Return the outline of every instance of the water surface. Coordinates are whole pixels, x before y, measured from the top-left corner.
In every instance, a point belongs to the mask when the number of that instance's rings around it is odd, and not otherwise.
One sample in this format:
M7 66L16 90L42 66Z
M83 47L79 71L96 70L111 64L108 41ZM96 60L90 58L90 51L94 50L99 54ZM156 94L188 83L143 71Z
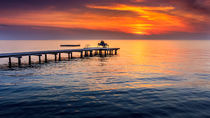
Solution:
M1 66L0 75L0 117L5 118L29 118L63 117L61 118L70 117L80 118L87 117L93 118L96 117L115 118L128 117L132 118L136 117L149 118L175 118L179 117L188 118L206 118L210 116L210 41L206 40L107 40L111 47L117 47L121 48L118 55L103 57L99 57L75 58L71 61L51 62L40 65L36 64L32 67L7 69L4 65L7 64L8 59L0 59ZM59 46L61 44L81 44L83 48L87 44L96 45L100 40L44 40L46 41L34 40L27 41L25 40L19 41L11 40L13 41L0 40L0 53L44 50L67 49ZM27 57L23 57L23 63L27 63ZM33 57L34 63L37 63L38 57ZM62 54L64 59L68 55ZM17 62L17 59L13 58L13 62ZM75 57L80 56L76 52ZM53 59L53 55L48 57Z

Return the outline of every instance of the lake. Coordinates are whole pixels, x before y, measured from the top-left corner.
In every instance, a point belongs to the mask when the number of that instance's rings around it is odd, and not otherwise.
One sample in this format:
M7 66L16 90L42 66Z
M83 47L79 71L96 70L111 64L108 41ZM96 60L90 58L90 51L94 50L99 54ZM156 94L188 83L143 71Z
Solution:
M105 57L91 57L79 58L79 53L73 53L74 59L67 61L56 62L51 61L45 64L34 64L33 67L28 67L8 69L6 66L8 59L0 59L0 117L3 118L68 118L124 118L179 118L210 118L210 40L105 40L111 47L120 48L117 55L113 55ZM96 46L100 39L98 40L0 40L0 53L47 50L67 49L70 47L60 47L61 44L81 44L81 48L87 45ZM32 57L33 63L38 63L38 57ZM23 57L23 63L27 63L28 57ZM68 55L62 54L64 61ZM12 58L12 62L17 62L17 58ZM53 55L48 57L53 61Z

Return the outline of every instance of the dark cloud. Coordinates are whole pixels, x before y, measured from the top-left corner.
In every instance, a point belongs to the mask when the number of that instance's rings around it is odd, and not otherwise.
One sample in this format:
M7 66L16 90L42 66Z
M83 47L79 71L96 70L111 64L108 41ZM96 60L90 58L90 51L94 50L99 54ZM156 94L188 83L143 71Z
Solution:
M0 31L2 28L2 31L0 33L0 40L47 40L70 39L127 39L136 37L137 35L126 33L114 31L96 30L83 29L75 28L62 28L52 27L34 26L24 26L10 25L6 25L2 24L1 26L0 24ZM4 38L4 39L2 38L3 36Z
M87 13L102 14L110 16L135 16L136 14L137 13L126 11L106 10L98 9L97 10L90 8L89 8L85 6L89 4L100 5L104 5L121 4L126 4L133 3L128 0L99 0L101 1L97 0L20 0L22 1L14 0L1 0L0 3L0 17L4 15L5 16L9 16L15 14L20 14L29 12L34 11L48 10L53 11L62 11L74 13Z
M69 8L80 8L86 3L82 1L84 0L20 0L22 1L16 0L1 0L0 3L0 9L3 10L12 10L10 11L15 10L39 10L46 9L63 10Z
M169 5L174 6L180 9L191 10L194 12L205 13L209 13L210 11L210 2L209 4L208 0L149 0L141 1L137 2L136 0L1 0L0 3L0 9L3 10L9 10L7 9L14 10L18 9L27 10L32 10L49 9L60 10L77 8L78 9L83 8L88 4L102 5L121 4L125 4L141 6L160 6Z
M85 5L90 4L103 5L107 5L115 3L127 4L130 1L126 0L20 0L22 1L14 0L1 0L0 3L0 9L18 9L33 10L37 10L49 8L59 10L67 9L78 8L84 8Z
M175 0L170 0L170 2L171 4L176 6L177 8L188 11L189 12L193 12L205 14L209 14L210 12L210 4L207 4L207 0L177 0L173 1Z
M207 1L209 0L146 0L142 1L140 0L138 3L138 0L1 0L0 3L0 13L10 11L14 13L20 11L24 11L26 12L31 10L35 11L36 10L44 10L42 9L55 10L57 11L62 10L67 10L71 11L76 9L81 10L83 10L83 12L91 11L91 9L84 6L88 5L86 4L103 5L123 4L139 6L173 6L177 9L189 12L197 13L202 14L206 14L206 15L210 13L210 2ZM101 11L106 13L105 11Z

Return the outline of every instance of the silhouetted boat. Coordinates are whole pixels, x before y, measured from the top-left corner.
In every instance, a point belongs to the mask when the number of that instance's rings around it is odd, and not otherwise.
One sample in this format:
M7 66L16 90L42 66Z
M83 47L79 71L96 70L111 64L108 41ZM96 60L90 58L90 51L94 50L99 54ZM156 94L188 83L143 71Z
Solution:
M79 47L81 45L59 45L62 47Z
M110 46L102 40L99 44L98 42L98 46L103 46L101 47L106 48Z

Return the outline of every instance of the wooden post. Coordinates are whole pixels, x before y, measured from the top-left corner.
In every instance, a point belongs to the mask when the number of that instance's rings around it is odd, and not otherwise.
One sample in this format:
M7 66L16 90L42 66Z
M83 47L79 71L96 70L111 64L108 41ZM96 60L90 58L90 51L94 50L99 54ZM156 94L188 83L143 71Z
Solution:
M88 51L85 51L85 57L88 56Z
M28 59L30 59L28 61L30 62L28 63L31 67L31 56L30 54Z
M61 61L61 53L59 53L59 61Z
M53 54L55 55L55 63L57 60L57 53Z
M99 55L103 56L102 55L102 50L99 50Z
M21 67L21 58L23 57L18 57L18 67Z
M11 57L9 57L9 60L8 65L10 69L12 66Z
M39 64L41 64L41 56L43 55L38 55L39 57Z
M45 54L45 63L47 63L47 54Z
M71 53L71 60L73 57L73 53L71 51L70 55Z
M107 52L106 54L107 50L104 50L105 57L107 54Z
M80 57L83 58L83 51L81 51L81 53Z
M93 52L91 49L90 54L91 58L93 55L92 51Z
M70 53L68 53L68 60L70 60Z

